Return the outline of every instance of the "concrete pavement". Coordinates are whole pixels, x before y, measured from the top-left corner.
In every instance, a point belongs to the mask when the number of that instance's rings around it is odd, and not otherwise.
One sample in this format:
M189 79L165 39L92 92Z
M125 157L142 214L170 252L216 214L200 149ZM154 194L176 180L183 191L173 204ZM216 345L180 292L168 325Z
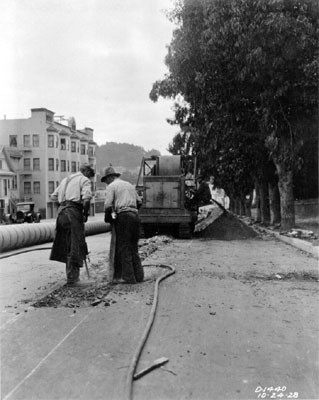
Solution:
M137 307L134 301L126 305L123 319L123 308L113 296L112 307L98 308L91 307L77 308L32 308L33 302L65 284L64 264L48 260L50 250L42 244L43 251L32 252L9 258L1 262L1 349L1 399L8 399L76 399L117 398L122 389L126 371L137 335L141 334L145 324L144 318L148 315L149 306ZM92 264L104 264L106 273L110 233L87 237ZM117 371L117 384L112 383L114 376L109 372L110 368ZM117 359L112 362L116 354L123 354L124 359ZM81 272L82 281L87 279L84 268ZM121 341L121 331L125 335ZM133 328L136 334L130 334ZM136 284L135 290L139 290ZM92 274L95 272L90 268Z
M144 368L156 358L167 356L170 361L166 366L134 383L134 399L176 400L181 399L254 399L259 397L255 391L258 386L287 386L287 392L298 393L299 398L315 398L319 395L316 377L318 373L318 321L313 313L318 305L316 282L285 281L284 275L293 272L318 273L318 263L314 257L278 241L240 241L226 242L205 240L175 241L159 250L146 260L147 264L167 263L174 266L178 273L162 283L158 315L138 369ZM82 399L86 400L103 399L125 400L125 381L132 356L146 325L153 297L153 274L145 267L147 282L133 286L127 285L113 286L109 294L110 306L67 308L32 308L31 302L65 283L64 266L48 260L49 249L1 260L1 366L1 398L5 400L21 399L58 400ZM107 269L110 233L87 237L92 264ZM271 281L277 273L283 280Z

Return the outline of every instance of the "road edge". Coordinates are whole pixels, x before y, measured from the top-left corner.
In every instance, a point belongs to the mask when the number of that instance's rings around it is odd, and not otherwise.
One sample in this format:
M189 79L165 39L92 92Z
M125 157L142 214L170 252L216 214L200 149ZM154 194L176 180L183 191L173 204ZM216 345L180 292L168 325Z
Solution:
M286 236L266 227L256 225L254 220L250 219L249 217L245 217L237 216L240 220L253 229L258 233L265 233L273 236L278 239L311 255L318 259L319 259L319 245L314 245L310 242L301 239L289 237Z

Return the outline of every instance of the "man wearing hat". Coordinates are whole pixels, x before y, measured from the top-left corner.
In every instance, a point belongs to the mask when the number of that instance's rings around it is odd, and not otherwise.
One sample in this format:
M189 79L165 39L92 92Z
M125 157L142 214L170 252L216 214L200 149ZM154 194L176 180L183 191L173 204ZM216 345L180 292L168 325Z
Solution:
M138 246L140 223L138 213L138 209L142 203L133 185L119 178L120 174L116 172L112 166L104 168L101 181L106 183L105 214L105 222L111 222L115 229L116 241L113 282L134 283L143 281L144 273L138 251Z
M51 195L51 199L57 202L59 206L56 224L56 233L49 259L61 262L66 263L66 270L67 284L71 286L84 286L93 282L88 281L80 282L80 270L87 255L87 245L85 239L85 229L84 224L88 218L92 195L90 178L94 177L95 173L93 169L89 164L85 163L80 166L80 171L63 179L61 183Z

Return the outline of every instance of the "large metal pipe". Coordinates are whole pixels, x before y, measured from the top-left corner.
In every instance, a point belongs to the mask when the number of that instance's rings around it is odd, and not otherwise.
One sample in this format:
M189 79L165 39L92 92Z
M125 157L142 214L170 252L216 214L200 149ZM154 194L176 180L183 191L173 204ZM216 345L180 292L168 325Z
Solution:
M48 223L42 222L37 224L24 224L6 225L0 226L0 253L7 251L53 241L55 234L55 222L50 222ZM111 225L102 221L88 221L85 225L85 230L86 236L109 232L111 229Z

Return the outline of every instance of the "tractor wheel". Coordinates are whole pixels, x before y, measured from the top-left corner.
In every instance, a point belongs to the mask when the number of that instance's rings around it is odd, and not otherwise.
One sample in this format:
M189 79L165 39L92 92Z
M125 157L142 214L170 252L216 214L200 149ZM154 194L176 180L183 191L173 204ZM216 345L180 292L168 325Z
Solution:
M178 237L181 239L190 239L192 235L191 227L190 224L184 223L180 223L178 227Z
M144 238L149 238L155 235L155 229L153 225L151 224L143 224Z

